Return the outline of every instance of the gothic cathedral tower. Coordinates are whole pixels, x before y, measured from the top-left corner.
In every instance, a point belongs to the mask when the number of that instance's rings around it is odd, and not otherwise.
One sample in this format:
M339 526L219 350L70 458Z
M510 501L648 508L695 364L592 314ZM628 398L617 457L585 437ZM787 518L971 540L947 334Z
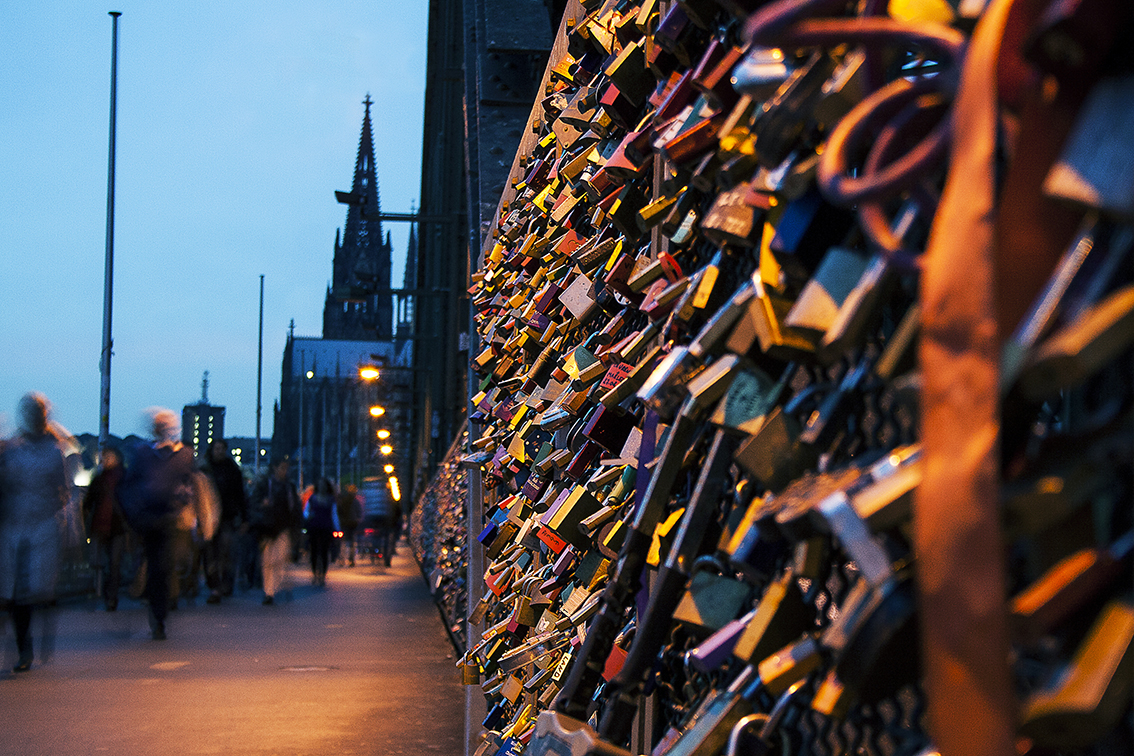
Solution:
M363 201L349 205L344 231L336 233L333 261L333 275L331 285L326 294L323 323L323 338L339 340L385 340L393 337L393 310L391 293L391 240L382 233L378 184L374 162L374 149L370 113L371 100L368 94L363 102L366 107L350 193Z

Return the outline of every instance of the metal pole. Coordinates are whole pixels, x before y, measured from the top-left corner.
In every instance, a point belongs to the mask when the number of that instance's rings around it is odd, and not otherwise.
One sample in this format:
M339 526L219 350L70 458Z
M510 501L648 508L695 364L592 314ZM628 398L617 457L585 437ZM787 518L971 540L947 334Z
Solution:
M319 478L326 477L326 429L328 424L326 421L327 409L326 382L325 379L320 387L321 405L321 411L320 420L317 426L320 438L320 451Z
M116 136L116 90L117 68L118 24L119 11L111 11L112 23L112 46L108 166L108 179L104 290L103 332L100 366L101 377L100 388L99 446L100 450L106 447L109 439L110 385L112 342L113 257Z
M304 410L303 406L305 383L305 351L300 349L301 361L301 369L299 375L299 421L298 444L298 482L299 490L302 492L304 485Z
M264 275L260 274L259 314L259 335L256 401L256 438L254 454L254 473L258 478L260 471L261 445L261 428L262 406L261 396L262 388L263 354L263 317L264 295Z

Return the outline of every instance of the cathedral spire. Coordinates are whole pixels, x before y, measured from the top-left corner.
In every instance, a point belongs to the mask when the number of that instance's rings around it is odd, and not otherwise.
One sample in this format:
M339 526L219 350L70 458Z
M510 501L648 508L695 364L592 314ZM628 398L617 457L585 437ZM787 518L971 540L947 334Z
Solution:
M392 307L389 293L391 274L391 246L382 232L378 183L375 161L371 105L375 104L368 93L362 103L365 108L350 194L362 199L361 203L353 202L348 205L346 221L341 234L336 234L335 254L333 264L332 293L324 308L324 338L357 339L389 338L392 334Z
M373 103L368 92L363 102L365 110L351 191L365 197L364 209L367 215L377 215L380 211L380 200L376 170L374 163L374 144L370 108ZM380 239L381 221L367 221L376 225Z

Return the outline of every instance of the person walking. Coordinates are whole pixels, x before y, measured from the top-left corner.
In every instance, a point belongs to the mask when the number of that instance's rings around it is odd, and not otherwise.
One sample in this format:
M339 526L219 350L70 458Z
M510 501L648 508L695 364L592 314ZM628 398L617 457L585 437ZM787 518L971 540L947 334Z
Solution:
M99 571L99 592L107 611L112 612L117 608L122 562L127 536L127 529L117 497L117 490L124 472L121 455L114 447L106 447L100 454L100 465L85 493L82 506L87 531L91 537L95 563Z
M147 411L150 421L152 441L135 443L128 454L126 472L119 488L119 499L128 522L141 536L146 564L146 594L148 598L152 638L163 641L166 637L165 622L169 607L173 539L178 517L186 506L186 491L193 488L192 476L195 470L192 450L180 443L177 415L170 409L153 408Z
M66 477L64 457L57 437L48 431L50 404L42 394L34 392L24 396L19 403L19 434L0 449L0 558L0 598L9 608L15 630L18 658L13 670L17 672L29 671L33 660L31 625L33 608L53 600L58 574L64 511L70 499L70 480Z
M356 539L357 529L360 524L362 515L362 505L355 485L351 484L342 489L337 498L337 512L339 521L342 528L342 563L353 567L356 563Z
M203 471L211 480L220 499L220 519L215 536L206 543L205 550L206 580L210 593L206 603L219 604L222 596L232 596L236 574L235 545L239 529L248 521L248 509L243 476L239 467L233 459L226 442L222 439L216 439L209 444Z
M306 507L305 519L308 536L314 585L325 586L331 548L335 531L339 529L334 488L333 483L325 476L317 482L314 492L308 500Z
M259 481L253 498L251 518L259 534L261 551L261 568L264 596L262 604L269 605L274 604L276 594L286 588L286 572L291 550L291 528L294 512L299 511L299 498L294 485L288 478L290 466L287 456L273 460L266 476Z

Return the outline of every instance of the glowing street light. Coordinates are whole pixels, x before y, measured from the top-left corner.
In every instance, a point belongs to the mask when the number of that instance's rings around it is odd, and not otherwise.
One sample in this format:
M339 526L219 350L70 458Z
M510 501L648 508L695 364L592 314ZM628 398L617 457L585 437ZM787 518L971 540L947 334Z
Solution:
M395 501L400 501L401 495L399 483L397 477L391 476L388 480L392 496Z
M359 377L366 381L376 380L379 376L379 372L377 368L372 366L364 366L359 369Z
M389 438L391 434L390 430L384 429L379 429L377 432L377 438L384 440Z
M374 405L369 408L369 414L373 417L377 418L383 416L386 411L384 407L378 405Z
M392 446L388 444L383 444L385 445L380 446L379 450L382 454L387 456L393 453L393 448Z
M388 474L394 472L394 465L390 464L386 464L384 467L384 472Z

